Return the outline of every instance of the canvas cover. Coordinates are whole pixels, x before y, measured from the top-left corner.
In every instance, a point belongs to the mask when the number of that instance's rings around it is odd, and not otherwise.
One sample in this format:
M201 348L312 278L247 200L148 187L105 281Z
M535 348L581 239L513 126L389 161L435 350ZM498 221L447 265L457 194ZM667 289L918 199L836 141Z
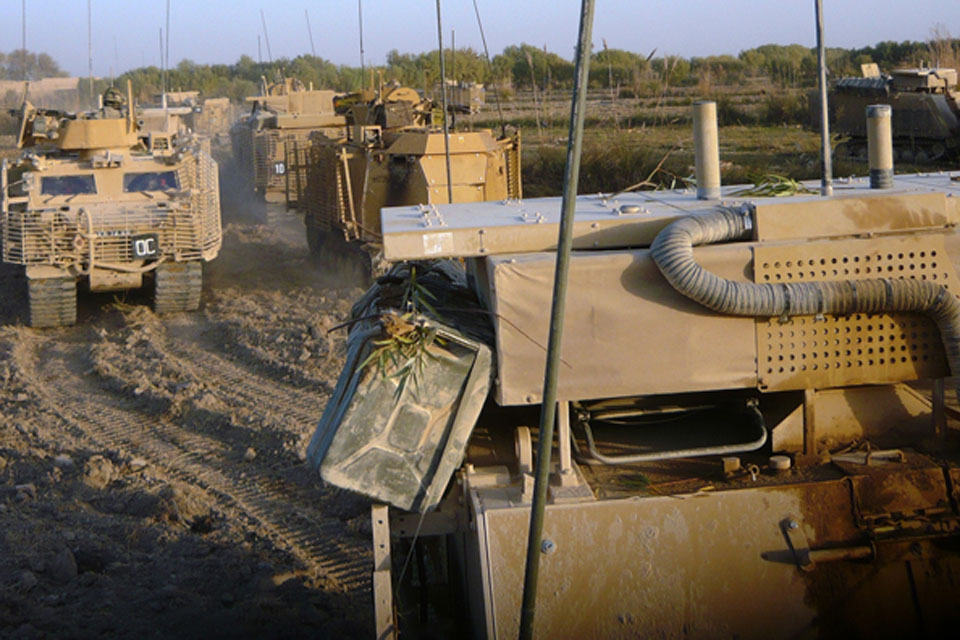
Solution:
M752 387L757 386L754 318L721 316L679 295L661 275L645 249L572 253L559 380L559 399L572 400ZM495 256L485 259L486 270L479 269L481 295L493 309L497 340L497 401L504 405L536 404L541 400L556 255L552 252ZM698 248L694 253L706 270L737 281L750 282L751 247L747 243Z

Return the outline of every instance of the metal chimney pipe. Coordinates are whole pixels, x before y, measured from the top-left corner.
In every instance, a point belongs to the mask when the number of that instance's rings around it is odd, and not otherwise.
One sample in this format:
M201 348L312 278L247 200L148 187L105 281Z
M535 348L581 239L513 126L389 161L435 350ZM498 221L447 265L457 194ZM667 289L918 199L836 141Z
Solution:
M892 125L892 106L884 104L870 105L866 108L869 165L870 173L870 188L875 189L883 189L892 188L894 171L893 164Z
M703 200L712 200L719 199L721 194L720 184L719 149L716 103L712 101L696 101L693 106L693 115L695 158L695 170L697 186L697 198Z

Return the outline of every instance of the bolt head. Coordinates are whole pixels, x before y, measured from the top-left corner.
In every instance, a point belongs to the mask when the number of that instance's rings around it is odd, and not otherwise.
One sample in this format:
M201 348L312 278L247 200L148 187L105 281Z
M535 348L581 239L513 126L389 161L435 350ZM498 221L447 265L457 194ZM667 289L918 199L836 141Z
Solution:
M799 525L796 521L792 520L788 522L788 528L793 530L798 529Z
M550 554L556 550L556 545L553 541L548 539L544 539L541 543L541 552L545 554Z

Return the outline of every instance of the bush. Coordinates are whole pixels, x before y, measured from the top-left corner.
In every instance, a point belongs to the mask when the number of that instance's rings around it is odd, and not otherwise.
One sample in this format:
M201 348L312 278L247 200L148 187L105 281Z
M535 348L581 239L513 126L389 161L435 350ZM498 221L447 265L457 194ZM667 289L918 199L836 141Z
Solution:
M724 95L716 99L718 125L722 127L727 126L752 124L756 124L758 120L756 113L735 102L728 96Z
M770 125L805 124L810 121L809 105L806 95L801 92L792 92L788 93L775 93L768 96L764 102L763 123Z

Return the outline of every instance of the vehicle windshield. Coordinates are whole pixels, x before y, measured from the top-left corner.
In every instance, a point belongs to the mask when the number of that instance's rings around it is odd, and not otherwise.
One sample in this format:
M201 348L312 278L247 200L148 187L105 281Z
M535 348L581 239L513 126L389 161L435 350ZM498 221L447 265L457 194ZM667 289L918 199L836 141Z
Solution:
M97 191L94 177L91 173L86 175L54 176L42 178L41 191L42 195L50 195L54 196L61 195L95 194Z
M133 173L125 174L123 180L123 188L124 192L156 191L164 191L172 189L179 189L179 185L175 171L165 171L163 172L155 172Z

